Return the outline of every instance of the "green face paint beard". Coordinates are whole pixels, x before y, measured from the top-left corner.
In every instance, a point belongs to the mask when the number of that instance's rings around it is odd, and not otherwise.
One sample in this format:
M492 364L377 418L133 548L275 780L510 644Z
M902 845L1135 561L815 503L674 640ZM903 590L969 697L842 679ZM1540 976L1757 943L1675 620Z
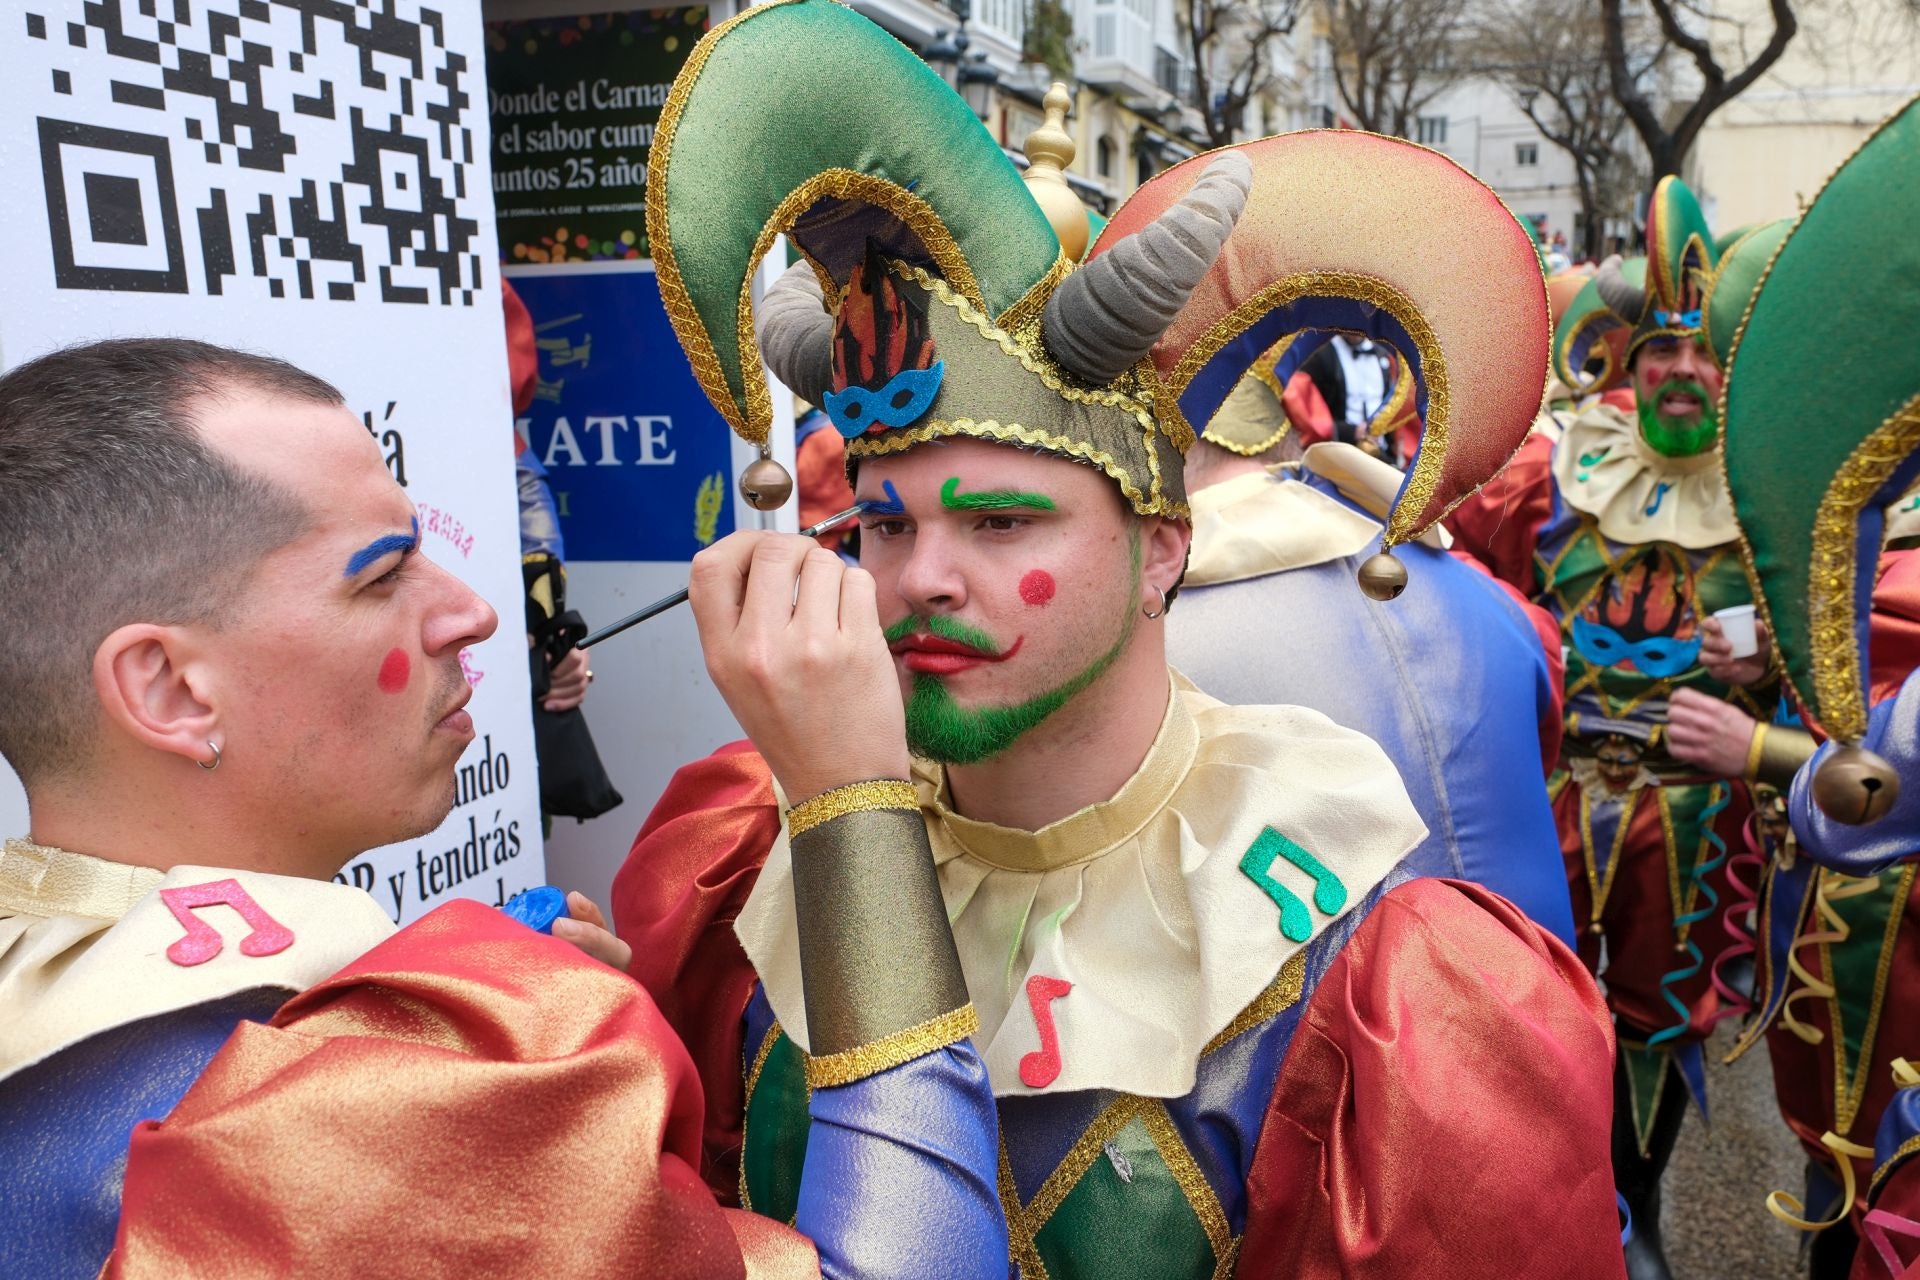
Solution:
M1108 650L1068 680L1036 696L1012 705L963 708L957 704L940 676L916 674L906 707L906 731L909 748L918 757L949 764L971 765L999 755L1102 676L1125 649L1133 634L1135 612L1130 601L1138 596L1142 554L1137 526L1132 533L1129 603L1116 641ZM926 619L929 631L997 653L998 649L986 636L936 615ZM887 630L891 641L911 630L917 619L911 617Z
M1642 438L1656 451L1667 457L1689 457L1697 455L1712 447L1717 437L1718 423L1713 400L1700 384L1687 379L1668 379L1662 383L1651 397L1638 397L1636 403ZM1698 397L1703 407L1700 419L1692 424L1677 423L1660 413L1658 407L1662 399L1671 391L1689 392Z

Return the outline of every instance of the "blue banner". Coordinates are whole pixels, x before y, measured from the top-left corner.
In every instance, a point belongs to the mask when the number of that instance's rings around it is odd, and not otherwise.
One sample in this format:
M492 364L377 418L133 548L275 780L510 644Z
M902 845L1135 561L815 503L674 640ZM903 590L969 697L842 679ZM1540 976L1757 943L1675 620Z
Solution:
M519 431L550 475L569 561L684 561L734 528L731 494L731 433L701 391L672 331L651 266L593 265L582 272L556 266L511 272L511 282L533 317L538 358L538 382L531 408L518 420Z

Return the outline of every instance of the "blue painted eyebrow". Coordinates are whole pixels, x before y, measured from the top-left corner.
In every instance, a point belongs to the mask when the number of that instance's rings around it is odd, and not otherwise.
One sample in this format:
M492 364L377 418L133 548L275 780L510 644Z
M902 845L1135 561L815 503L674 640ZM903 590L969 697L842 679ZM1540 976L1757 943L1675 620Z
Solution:
M395 551L410 553L419 546L419 526L417 516L413 518L411 535L388 534L382 536L355 553L348 561L343 576L349 578L356 576L372 563Z
M887 496L887 502L868 502L865 506L865 515L903 515L905 510L904 505L891 481L883 481L883 490Z

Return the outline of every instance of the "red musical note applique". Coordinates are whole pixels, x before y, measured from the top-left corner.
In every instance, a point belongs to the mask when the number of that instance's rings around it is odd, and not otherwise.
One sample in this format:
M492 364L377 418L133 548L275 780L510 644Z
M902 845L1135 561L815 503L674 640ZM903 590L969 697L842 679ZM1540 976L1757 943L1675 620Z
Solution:
M271 956L287 949L296 939L292 931L271 917L236 880L231 878L202 884L159 890L162 901L186 930L186 935L167 947L168 958L177 965L188 967L209 961L220 953L225 943L219 931L193 914L194 909L225 905L236 911L252 931L239 943L242 954L254 957Z
M1026 982L1026 991L1041 1041L1041 1048L1023 1056L1019 1064L1020 1079L1030 1088L1045 1088L1058 1078L1062 1069L1062 1059L1057 1031L1050 1006L1051 1002L1068 994L1072 988L1072 983L1036 973Z

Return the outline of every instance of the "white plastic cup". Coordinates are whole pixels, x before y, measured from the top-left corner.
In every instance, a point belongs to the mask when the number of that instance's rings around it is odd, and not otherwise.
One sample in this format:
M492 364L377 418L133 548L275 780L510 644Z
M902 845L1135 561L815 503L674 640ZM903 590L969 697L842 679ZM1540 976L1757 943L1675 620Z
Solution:
M1742 658L1754 656L1758 651L1755 605L1748 604L1724 608L1714 612L1713 617L1720 622L1723 632L1731 645L1731 657Z

